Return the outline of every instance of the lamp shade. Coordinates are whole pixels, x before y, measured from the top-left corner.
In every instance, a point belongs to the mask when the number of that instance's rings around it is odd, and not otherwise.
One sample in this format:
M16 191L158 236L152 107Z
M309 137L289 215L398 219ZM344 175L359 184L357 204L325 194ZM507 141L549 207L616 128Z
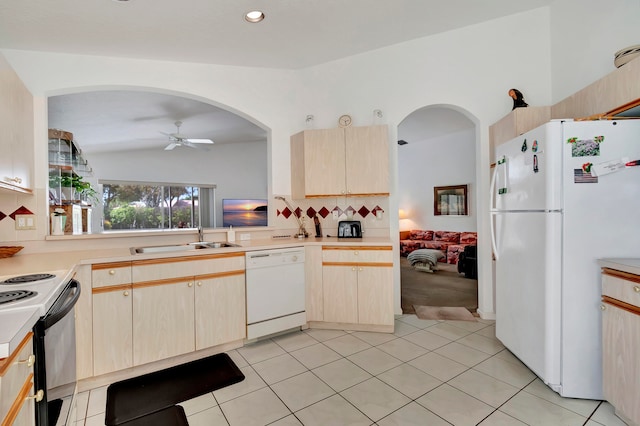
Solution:
M408 219L409 216L408 216L407 212L403 209L399 209L399 218L400 220L404 219Z

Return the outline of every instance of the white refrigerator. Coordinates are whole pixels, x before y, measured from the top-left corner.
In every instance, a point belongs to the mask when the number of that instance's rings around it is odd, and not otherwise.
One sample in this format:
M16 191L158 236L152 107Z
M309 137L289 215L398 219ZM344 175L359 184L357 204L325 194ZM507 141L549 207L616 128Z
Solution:
M640 167L627 164L640 159L640 120L600 121L553 120L496 148L496 164L491 180L492 216L492 239L496 268L496 336L503 344L553 390L566 397L594 399L602 399L600 273L597 259L607 257L640 257Z

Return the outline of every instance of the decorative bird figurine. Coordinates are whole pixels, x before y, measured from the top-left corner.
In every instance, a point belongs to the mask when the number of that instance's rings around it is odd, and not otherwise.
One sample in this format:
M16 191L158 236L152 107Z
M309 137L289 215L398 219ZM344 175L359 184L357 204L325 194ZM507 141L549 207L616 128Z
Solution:
M512 110L513 110L520 107L527 107L528 105L524 100L523 95L519 90L511 88L508 93L510 97L513 98L513 106Z

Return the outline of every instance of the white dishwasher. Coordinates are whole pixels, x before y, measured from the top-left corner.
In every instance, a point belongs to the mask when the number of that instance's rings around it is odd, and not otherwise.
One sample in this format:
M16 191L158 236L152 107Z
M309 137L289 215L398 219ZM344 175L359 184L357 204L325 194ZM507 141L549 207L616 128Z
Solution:
M306 324L305 301L305 272L304 265L305 259L303 246L290 248L255 251L246 253L247 339L253 339L300 326Z

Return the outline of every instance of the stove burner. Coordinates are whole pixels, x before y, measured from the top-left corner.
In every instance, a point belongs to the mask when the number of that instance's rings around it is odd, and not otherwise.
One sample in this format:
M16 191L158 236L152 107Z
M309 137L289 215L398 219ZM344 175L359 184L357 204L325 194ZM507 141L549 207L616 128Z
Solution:
M16 290L12 291L0 292L0 304L3 304L12 302L33 297L37 295L37 292L25 290Z
M49 279L56 276L52 274L41 273L39 274L31 274L13 277L0 282L0 284L21 284Z

